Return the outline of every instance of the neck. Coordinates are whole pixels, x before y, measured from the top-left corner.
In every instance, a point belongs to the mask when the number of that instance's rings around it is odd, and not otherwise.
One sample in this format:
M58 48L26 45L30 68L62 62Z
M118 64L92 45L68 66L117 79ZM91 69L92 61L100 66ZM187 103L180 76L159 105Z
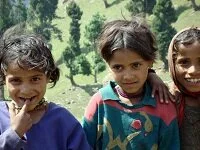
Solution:
M118 94L119 95L124 98L131 99L137 99L142 97L143 96L143 92L138 93L140 94L132 93L127 93L122 90L119 86L116 86L115 89Z
M185 96L185 103L189 106L196 107L200 107L200 97L197 97Z
M40 110L46 108L47 102L44 98L36 105L36 107L32 110ZM23 108L18 106L17 106L13 101L14 105L14 109L19 111Z

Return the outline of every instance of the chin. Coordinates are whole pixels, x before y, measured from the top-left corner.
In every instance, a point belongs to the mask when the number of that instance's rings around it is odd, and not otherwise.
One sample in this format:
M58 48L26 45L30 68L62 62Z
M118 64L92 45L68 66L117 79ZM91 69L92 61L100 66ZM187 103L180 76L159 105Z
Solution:
M189 92L194 93L200 93L200 90L189 90Z
M27 111L31 111L35 109L35 106L29 106L27 109Z
M188 89L186 88L187 91L192 93L196 93L200 92L200 89L192 88Z

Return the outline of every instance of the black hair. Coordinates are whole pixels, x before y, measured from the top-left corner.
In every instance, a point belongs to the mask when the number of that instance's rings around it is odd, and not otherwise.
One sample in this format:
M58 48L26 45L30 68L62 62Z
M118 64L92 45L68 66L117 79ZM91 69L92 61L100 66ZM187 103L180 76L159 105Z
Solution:
M42 36L33 34L27 34L23 35L19 35L11 36L10 38L1 40L0 53L0 85L3 85L5 80L5 74L7 70L10 63L17 63L18 66L23 69L34 70L40 71L44 73L50 79L49 83L53 83L52 87L55 86L55 85L59 78L60 74L59 70L55 64L53 57L50 50L47 45L44 39Z
M181 44L185 46L193 44L196 40L197 41L200 43L200 29L196 27L190 27L192 28L187 28L189 29L185 30L178 35L174 40L174 44L173 59L176 59L177 55L179 51L179 47Z
M104 60L107 62L112 58L113 51L123 49L127 49L132 50L140 55L143 59L148 60L155 60L156 56L157 47L155 37L153 33L150 30L146 23L139 18L134 17L134 19L130 21L126 20L117 20L109 22L108 23L104 25L103 29L99 37L99 41L98 45L99 47L99 51Z

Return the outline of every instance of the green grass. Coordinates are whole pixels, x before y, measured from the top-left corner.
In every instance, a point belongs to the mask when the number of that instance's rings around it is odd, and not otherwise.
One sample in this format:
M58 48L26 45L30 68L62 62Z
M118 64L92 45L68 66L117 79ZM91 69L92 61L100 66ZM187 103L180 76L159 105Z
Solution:
M173 25L177 30L178 31L179 31L184 28L187 27L194 26L198 26L199 28L200 24L200 11L194 11L191 7L191 2L187 0L175 0L174 3L175 8L179 11L178 12L179 16L177 20ZM196 0L197 5L200 5L200 0Z

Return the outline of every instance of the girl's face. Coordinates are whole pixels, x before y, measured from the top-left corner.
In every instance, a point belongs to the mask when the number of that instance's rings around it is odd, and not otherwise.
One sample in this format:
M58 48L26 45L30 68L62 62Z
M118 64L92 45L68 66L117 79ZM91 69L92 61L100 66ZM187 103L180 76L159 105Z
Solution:
M200 90L200 43L197 41L193 43L193 44L185 46L183 44L179 45L179 52L177 58L175 62L175 70L177 79L181 85L185 88L190 92L199 92Z
M114 51L112 57L108 63L110 69L114 79L121 88L127 93L133 93L138 94L142 92L143 88L143 86L147 78L148 72L148 68L152 66L152 61L148 61L144 60L141 56L134 52L128 49L122 49Z
M20 68L16 63L12 63L10 64L9 65L7 71L5 75L5 80L8 93L11 99L15 101L18 107L22 107L24 104L26 100L30 100L29 106L28 107L28 111L29 111L33 110L42 98L43 98L46 91L46 86L49 81L45 74L41 72L34 70L27 70Z

